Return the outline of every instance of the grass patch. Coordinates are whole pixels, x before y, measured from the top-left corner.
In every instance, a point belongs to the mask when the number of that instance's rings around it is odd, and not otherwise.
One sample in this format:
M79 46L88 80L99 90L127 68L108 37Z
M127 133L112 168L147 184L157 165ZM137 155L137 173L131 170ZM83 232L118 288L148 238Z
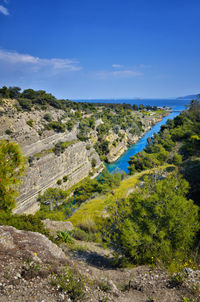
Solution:
M136 185L140 178L146 174L152 173L154 169L149 169L151 170L146 170L129 177L121 182L119 187L114 189L110 192L82 203L78 210L70 217L69 221L75 226L82 226L90 224L93 225L102 225L107 216L106 208L111 205L115 203L115 201L126 197L130 190L134 189ZM168 167L174 165L164 165L158 168L161 169L165 169Z

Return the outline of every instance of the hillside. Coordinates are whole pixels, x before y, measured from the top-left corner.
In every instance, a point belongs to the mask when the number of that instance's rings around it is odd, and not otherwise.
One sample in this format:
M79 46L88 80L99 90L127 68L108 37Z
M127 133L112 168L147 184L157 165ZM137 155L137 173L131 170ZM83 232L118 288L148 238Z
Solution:
M3 87L0 91L0 95L1 99L0 104L0 138L17 142L21 147L23 153L27 159L26 172L20 190L20 195L15 213L35 213L38 209L39 205L36 201L39 192L42 193L49 187L56 187L68 189L76 184L89 175L94 178L101 172L104 167L104 161L112 162L121 156L127 149L130 144L134 143L157 122L168 113L156 110L148 111L135 110L129 105L98 105L72 102L68 100L58 100L53 96L43 91L36 91L28 89L21 93L17 87L9 88Z
M198 98L198 94L191 94L193 95L189 95L176 98L178 99L182 100L180 99L189 100L194 100Z
M97 179L96 176L103 167L103 160L109 161L109 153L122 142L125 149L134 137L140 137L148 127L167 113L156 110L134 110L128 106L98 104L97 106L61 101L61 109L49 104L35 105L37 98L31 100L31 107L24 109L24 99L20 106L21 99L1 98L1 131L3 139L0 143L0 200L1 206L0 225L0 279L0 300L5 301L45 301L46 297L51 301L119 301L136 302L159 301L198 302L200 297L199 276L200 272L199 251L199 157L200 153L199 138L199 101L193 101L188 109L162 127L160 132L151 139L145 149L130 159L130 175L119 173L110 174L105 168ZM25 187L28 191L27 198L21 206L19 197L16 209L13 199L17 190L17 184L23 171L24 160L18 145L12 141L18 142L26 156L26 173L22 180L21 190ZM40 209L33 215L23 215L19 212L32 206L37 210L35 201L27 202L29 196L37 196ZM26 98L25 105L30 104Z

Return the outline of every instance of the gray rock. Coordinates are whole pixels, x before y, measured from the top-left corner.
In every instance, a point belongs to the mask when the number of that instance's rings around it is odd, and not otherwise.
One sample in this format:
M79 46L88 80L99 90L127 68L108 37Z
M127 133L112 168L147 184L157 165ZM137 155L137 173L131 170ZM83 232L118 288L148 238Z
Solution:
M38 260L44 262L48 262L62 260L67 259L64 253L57 245L52 242L45 236L39 233L19 230L13 227L9 226L0 226L0 239L5 238L0 241L0 247L1 253L7 254L8 253L16 257L21 257L22 259L26 259L30 258L34 259L34 256L37 256Z
M74 229L73 224L69 221L53 221L48 219L44 219L46 220L43 220L43 222L45 226L45 228L49 230L51 235L55 236L56 235L58 231L70 231Z

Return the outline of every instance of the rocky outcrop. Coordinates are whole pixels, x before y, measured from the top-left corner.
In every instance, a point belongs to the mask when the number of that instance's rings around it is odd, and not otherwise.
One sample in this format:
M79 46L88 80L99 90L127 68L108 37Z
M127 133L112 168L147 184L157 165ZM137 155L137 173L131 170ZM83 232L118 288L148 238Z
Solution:
M56 236L58 231L62 231L63 232L68 231L72 231L74 228L71 222L69 221L55 221L47 219L46 219L44 220L43 221L43 222L45 226L46 229L49 230L49 231L52 236Z
M103 248L95 243L87 242L82 242L82 248L70 250L68 245L61 244L63 250L49 240L43 235L33 232L21 231L9 226L0 226L0 302L51 301L51 302L66 301L94 302L103 301L132 302L161 301L166 302L171 301L175 302L186 301L199 301L199 279L200 271L186 267L183 272L170 275L165 269L157 267L139 266L128 268L119 268L113 267L113 251ZM79 287L80 279L83 286ZM67 274L70 270L71 274Z
M1 253L13 255L18 258L26 259L31 258L38 262L47 262L55 261L63 259L66 259L64 252L55 244L51 241L45 236L39 233L33 232L22 231L10 226L0 226L0 247Z
M102 170L102 163L98 155L92 146L88 149L86 143L77 140L77 124L73 127L72 131L66 131L62 133L56 133L52 130L45 130L45 126L48 122L44 118L45 114L49 114L54 121L58 121L64 123L69 119L65 117L66 113L62 110L53 108L50 105L46 110L18 111L15 107L15 101L7 99L2 101L0 108L0 138L15 141L20 144L22 150L27 159L26 173L22 180L22 184L20 188L20 195L17 201L17 206L13 213L22 214L20 213L33 214L40 208L37 202L38 193L43 193L48 187L58 187L67 189L80 181L84 178L88 176L90 172L95 173ZM58 142L68 142L69 146L62 153L56 154L52 150ZM96 166L94 168L91 163L92 159L95 159ZM62 179L65 175L65 180Z
M33 213L39 209L39 205L36 201L39 193L43 193L47 188L52 187L58 187L67 189L80 181L87 176L88 176L92 168L91 162L93 157L96 161L96 167L100 167L101 163L98 155L92 147L89 151L86 148L86 142L78 142L74 144L69 146L64 152L57 156L53 152L49 153L45 153L40 158L35 158L31 164L31 166L27 167L26 174L23 180L22 185L20 189L20 196L17 202L17 206L14 212L19 214L20 213ZM67 181L62 180L64 176L67 177ZM62 183L58 185L58 180Z

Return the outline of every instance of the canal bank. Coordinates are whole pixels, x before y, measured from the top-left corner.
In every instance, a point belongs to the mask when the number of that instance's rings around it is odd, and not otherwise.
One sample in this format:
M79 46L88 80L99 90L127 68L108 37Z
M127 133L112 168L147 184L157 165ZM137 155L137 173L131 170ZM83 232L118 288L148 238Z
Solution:
M180 107L175 107L173 111L167 116L162 119L163 120L159 122L155 125L135 144L131 145L129 149L116 161L110 164L105 164L109 172L112 173L115 171L120 171L122 170L126 172L124 173L129 173L128 166L129 166L128 161L130 157L135 155L137 153L142 151L147 145L147 138L152 136L160 131L162 125L165 125L168 119L172 119L179 115L181 111L185 109L185 107L183 106L178 106Z

